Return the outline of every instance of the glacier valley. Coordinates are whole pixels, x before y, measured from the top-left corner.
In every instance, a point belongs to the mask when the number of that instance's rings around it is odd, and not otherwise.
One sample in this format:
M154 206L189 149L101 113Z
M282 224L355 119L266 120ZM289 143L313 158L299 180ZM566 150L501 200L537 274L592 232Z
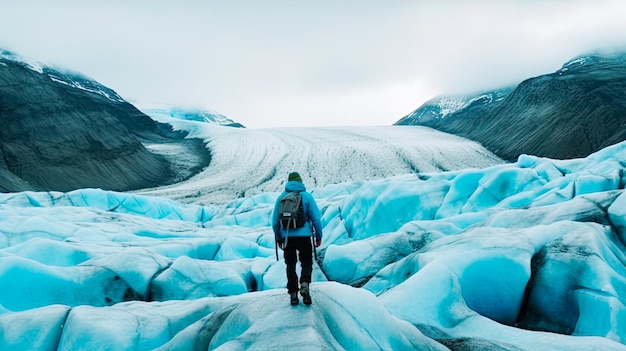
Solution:
M163 121L206 141L212 153L212 165L190 179L173 185L124 193L86 188L69 192L28 192L0 194L0 350L276 350L626 350L626 173L626 142L612 146L582 159L556 160L523 154L515 163L505 163L474 142L421 127L237 129L169 118ZM314 267L311 306L289 306L284 261L276 261L270 220L275 200L291 171L299 171L323 213L324 239ZM157 152L175 154L184 168L186 157L157 144L147 146Z

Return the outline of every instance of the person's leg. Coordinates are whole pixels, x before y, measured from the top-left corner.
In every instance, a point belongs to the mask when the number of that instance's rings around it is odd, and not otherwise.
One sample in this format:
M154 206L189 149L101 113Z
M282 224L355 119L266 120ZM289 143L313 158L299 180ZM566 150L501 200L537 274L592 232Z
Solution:
M307 238L298 238L299 240L298 245L299 257L302 269L300 280L301 286L300 293L303 297L303 301L306 305L310 305L312 302L310 294L309 286L311 281L312 269L312 246L310 238L306 237Z
M297 293L299 289L298 286L298 277L296 272L297 256L296 247L293 242L292 237L288 242L287 246L284 250L284 256L286 265L287 285L288 292L291 294L293 293Z
M311 283L312 267L313 263L312 252L312 248L311 239L308 237L299 237L298 244L299 258L302 269L301 273L300 282Z

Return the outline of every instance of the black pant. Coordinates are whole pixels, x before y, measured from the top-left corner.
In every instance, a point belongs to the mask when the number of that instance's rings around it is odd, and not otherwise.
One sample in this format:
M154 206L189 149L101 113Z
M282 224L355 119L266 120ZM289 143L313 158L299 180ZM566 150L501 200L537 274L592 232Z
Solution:
M288 281L287 286L289 294L290 293L299 291L298 278L296 271L296 266L298 258L299 258L302 270L301 271L300 283L305 282L311 283L312 266L313 262L312 255L312 246L311 237L289 237L287 241L287 245L284 251L284 256L286 265L287 279Z

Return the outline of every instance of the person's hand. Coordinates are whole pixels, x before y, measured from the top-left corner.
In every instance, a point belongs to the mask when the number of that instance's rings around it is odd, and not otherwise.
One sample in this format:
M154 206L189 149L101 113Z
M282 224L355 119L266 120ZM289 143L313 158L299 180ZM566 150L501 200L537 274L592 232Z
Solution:
M322 242L322 239L321 238L317 238L315 244L316 248L317 247L321 246Z
M278 247L282 250L284 250L284 240L280 240L276 242L278 243Z

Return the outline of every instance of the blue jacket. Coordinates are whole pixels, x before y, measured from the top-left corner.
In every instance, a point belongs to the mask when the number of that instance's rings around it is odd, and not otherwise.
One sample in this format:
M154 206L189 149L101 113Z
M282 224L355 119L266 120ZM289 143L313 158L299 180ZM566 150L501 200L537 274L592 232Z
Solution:
M276 241L284 240L287 232L280 226L278 209L281 199L289 192L300 192L302 199L302 203L305 216L308 219L303 227L297 228L290 228L288 233L289 237L308 237L312 236L312 229L315 228L316 239L322 239L322 234L321 215L317 205L312 195L306 191L304 184L298 181L288 181L285 186L285 191L278 196L273 213L272 225Z

